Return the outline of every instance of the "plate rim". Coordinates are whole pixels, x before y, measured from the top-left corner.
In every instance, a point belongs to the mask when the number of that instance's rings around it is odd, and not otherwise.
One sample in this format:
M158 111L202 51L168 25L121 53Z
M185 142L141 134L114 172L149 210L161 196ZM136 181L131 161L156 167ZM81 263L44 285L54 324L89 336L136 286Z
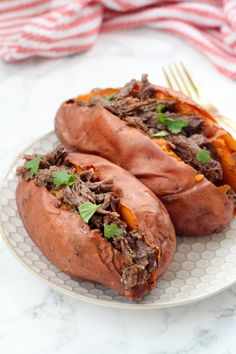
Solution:
M106 307L123 309L136 310L146 310L161 309L188 305L193 303L202 301L213 296L221 293L236 284L236 278L229 283L222 287L216 290L213 290L205 294L194 296L196 297L191 297L187 300L182 300L180 299L170 303L151 304L139 303L124 303L116 301L108 301L91 297L81 294L75 293L72 291L63 288L59 285L53 283L45 278L30 267L25 263L23 259L19 256L9 243L8 238L5 232L2 224L2 220L0 220L0 234L4 244L7 248L15 257L28 271L46 284L51 288L65 295L67 295L75 299L79 300L95 305L100 305ZM36 143L41 140L46 138L54 133L55 134L54 130L49 131L49 132L42 135L29 144L27 144L8 166L0 177L0 194L3 187L4 181L9 175L18 161L20 156L24 154L25 150L31 148L32 144ZM50 260L48 261L52 264Z

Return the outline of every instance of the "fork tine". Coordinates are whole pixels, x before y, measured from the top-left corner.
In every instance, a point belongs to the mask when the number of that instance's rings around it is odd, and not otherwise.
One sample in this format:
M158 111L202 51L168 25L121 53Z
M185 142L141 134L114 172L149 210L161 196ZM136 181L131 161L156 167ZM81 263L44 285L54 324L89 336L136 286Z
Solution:
M183 92L183 91L180 84L174 71L171 65L167 66L169 67L169 70L174 81L177 86L179 91L182 92Z
M189 72L186 68L182 61L180 61L180 64L185 74L188 79L189 83L190 83L193 90L198 99L200 100L200 96L199 91L191 76Z
M171 81L170 78L167 73L164 67L162 67L162 70L165 78L167 82L169 87L172 89L174 89Z
M192 96L193 96L191 91L184 78L184 77L181 72L176 62L174 65L174 66L178 76L179 76L180 79L185 89L187 94L192 98Z

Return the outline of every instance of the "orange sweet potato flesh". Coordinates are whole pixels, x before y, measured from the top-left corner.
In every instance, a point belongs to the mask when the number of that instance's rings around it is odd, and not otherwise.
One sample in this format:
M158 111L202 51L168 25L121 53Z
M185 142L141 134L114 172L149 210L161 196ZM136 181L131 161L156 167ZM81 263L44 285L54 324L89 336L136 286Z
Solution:
M126 221L144 233L145 240L150 246L158 248L158 272L153 273L150 280L147 284L126 290L121 281L121 270L125 263L124 257L120 252L113 248L110 242L101 235L100 231L90 229L88 225L84 223L79 214L62 207L58 208L58 200L43 187L37 187L33 181L27 182L23 180L19 182L16 193L17 206L27 232L48 259L62 271L75 278L94 281L105 285L130 299L140 300L146 292L151 290L155 284L157 279L168 267L172 259L175 249L175 232L167 212L164 207L151 191L126 171L104 159L97 156L75 153L71 153L67 160L76 166L93 165L96 169L96 174L100 180L113 178L114 184L114 190L120 197L121 208L124 207L126 211L125 215Z
M229 224L233 217L233 204L225 194L211 183L198 177L196 170L178 159L173 152L169 152L163 144L163 139L151 139L148 135L130 126L101 106L85 107L76 104L76 100L91 99L88 95L63 103L56 115L55 124L55 130L60 141L68 147L77 149L82 152L94 154L104 157L127 170L153 191L163 202L169 212L177 234L188 236L204 236L223 229ZM225 137L225 131L219 127L208 113L194 102L179 93L156 86L156 95L158 99L176 99L178 111L184 114L195 113L204 118L204 127L206 135L213 140L215 145L218 140L217 135ZM235 186L235 161L232 163L232 155L234 147L232 142L227 144L229 151L228 155L231 165L226 160L225 150L219 151L224 169L224 183ZM90 95L106 95L117 91L117 89L96 90L92 91ZM214 195L212 198L207 198L208 194ZM174 195L174 199L169 198ZM208 218L203 216L208 214Z

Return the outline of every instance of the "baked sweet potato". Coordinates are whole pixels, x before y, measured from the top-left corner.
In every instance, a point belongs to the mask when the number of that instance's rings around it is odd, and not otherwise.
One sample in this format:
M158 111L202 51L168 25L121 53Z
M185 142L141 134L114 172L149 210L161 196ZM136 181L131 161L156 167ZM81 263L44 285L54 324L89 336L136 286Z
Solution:
M147 186L162 200L170 215L176 231L179 235L204 236L224 229L233 218L234 206L236 198L236 143L232 136L219 126L211 115L193 101L180 93L161 87L150 84L145 75L141 81L133 80L120 89L93 89L89 94L80 96L63 103L56 115L55 128L58 137L65 146L75 148L82 152L99 155L121 166L131 173Z
M171 261L175 248L175 232L167 212L162 204L151 191L128 172L106 160L98 156L75 153L67 153L61 145L54 152L40 156L25 156L26 162L17 172L20 178L16 193L17 206L24 225L29 235L49 260L62 271L76 278L94 281L105 285L132 300L139 300L155 286L157 279L167 268Z

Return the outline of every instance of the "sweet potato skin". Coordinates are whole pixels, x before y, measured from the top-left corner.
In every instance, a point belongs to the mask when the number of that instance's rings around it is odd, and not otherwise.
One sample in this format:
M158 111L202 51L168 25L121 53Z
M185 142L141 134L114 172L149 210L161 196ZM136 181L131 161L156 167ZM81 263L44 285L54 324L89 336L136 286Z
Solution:
M55 126L56 133L59 139L65 146L79 149L79 151L93 154L97 154L121 166L134 175L151 188L153 192L159 196L170 194L174 194L190 188L196 184L195 177L197 173L194 169L163 152L162 148L152 139L138 130L129 126L123 121L100 106L92 107L80 107L75 103L63 105L60 109L56 117Z
M228 224L233 213L233 207L231 202L224 193L223 193L208 180L205 179L192 188L176 195L167 196L162 198L162 200L167 209L172 220L175 219L175 227L178 231L180 235L192 236L196 236L196 223L198 226L198 232L202 235L208 235L214 232L222 231Z
M205 193L211 192L215 194L213 205L211 199L204 198L205 208L205 213L211 216L211 219L203 218L199 221L199 217L202 213L202 185L197 180L197 173L193 168L169 155L152 139L138 130L129 126L123 121L100 106L90 107L84 107L78 106L76 102L62 104L56 116L55 123L55 127L57 135L60 141L68 147L75 148L82 152L100 155L122 167L130 172L155 193L163 202L170 214L177 234L188 236L201 236L208 235L216 231L221 229L223 225L229 224L233 217L233 204L224 193L220 192L216 187L210 184L204 184ZM183 204L183 193L187 191L188 198L184 198L185 202ZM169 198L171 195L175 196L175 202ZM183 211L183 206L185 206L184 212L180 215L179 210ZM191 222L191 229L188 223Z
M156 98L160 100L170 99L174 99L176 101L175 108L181 113L185 115L191 114L195 114L203 118L204 118L204 125L203 129L206 136L211 139L213 144L218 151L221 161L223 168L223 183L228 184L236 191L236 140L226 131L221 127L211 114L195 102L190 98L179 92L156 85L152 85L156 90ZM114 93L116 93L120 90L116 88L108 88L106 89L96 89L92 90L89 94L81 95L76 98L82 101L90 101L91 96L98 95L105 96Z
M127 291L121 281L121 270L125 262L123 255L112 247L111 243L101 235L99 231L91 230L89 226L83 222L79 214L58 206L58 200L43 187L37 187L33 181L28 182L20 180L17 187L16 198L18 209L24 225L29 235L49 260L62 271L73 277L97 282L105 285L131 299L140 300L146 291L151 289L154 284L147 284L143 286L138 286ZM172 258L175 248L175 235L173 226L165 209L155 196L129 173L107 161L96 156L73 153L68 156L68 160L75 165L93 165L99 178L105 179L114 178L114 187L121 199L121 203L131 210L137 218L137 227L146 234L145 240L150 245L159 249L160 253L158 276L166 270ZM134 193L133 187L138 190L138 194Z
M84 224L80 216L72 212L57 207L59 201L44 188L37 187L33 181L28 182L21 180L18 185L16 194L17 206L25 227L30 236L48 259L62 271L76 278L91 280L103 283L112 288L116 288L117 291L122 292L124 291L119 279L119 274L117 270L120 268L121 259L115 250L113 250L109 243L100 236L98 232L91 231L88 225Z

